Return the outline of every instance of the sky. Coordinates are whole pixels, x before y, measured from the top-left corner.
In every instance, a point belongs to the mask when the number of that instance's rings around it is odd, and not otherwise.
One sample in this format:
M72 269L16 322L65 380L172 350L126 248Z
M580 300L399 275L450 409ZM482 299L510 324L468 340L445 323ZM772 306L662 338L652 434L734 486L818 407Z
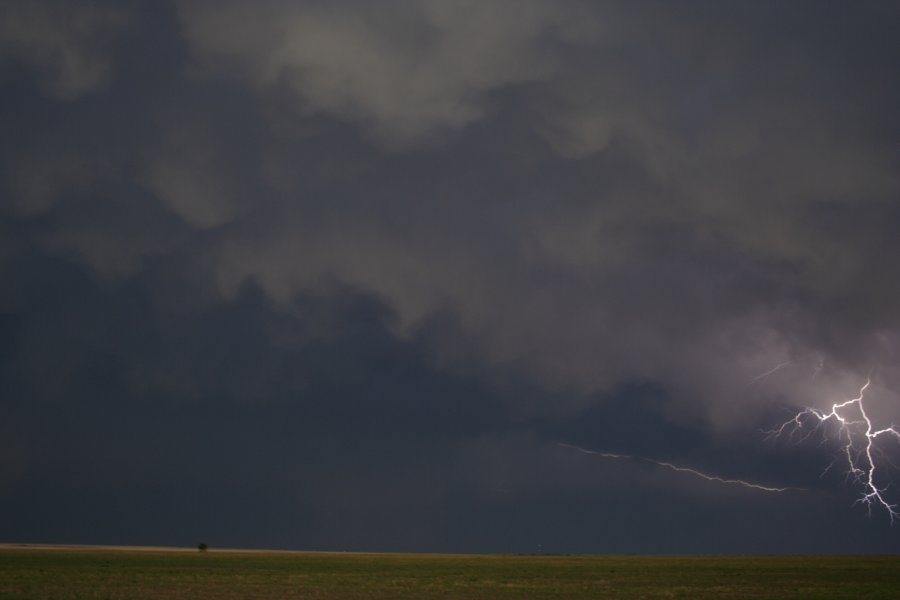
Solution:
M187 545L324 550L559 553L900 553L900 530L884 504L858 502L869 491L865 445L870 442L875 485L887 504L900 502L900 435L867 436L861 405L874 433L900 423L900 53L900 4L887 1L780 1L319 0L0 0L0 542ZM854 399L868 380L863 400L820 424L834 404ZM712 480L675 467L760 485L780 491Z

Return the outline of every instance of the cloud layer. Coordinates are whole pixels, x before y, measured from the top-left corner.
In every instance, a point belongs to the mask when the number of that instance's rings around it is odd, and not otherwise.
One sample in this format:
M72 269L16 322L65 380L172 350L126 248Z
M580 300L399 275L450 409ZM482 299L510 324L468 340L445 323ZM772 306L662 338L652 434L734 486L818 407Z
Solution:
M542 2L520 4L401 2L371 16L365 6L267 3L264 7L191 5L179 12L196 70L248 83L267 110L296 111L296 128L319 115L356 125L374 155L308 191L303 184L321 176L316 166L299 159L278 210L287 220L263 238L232 240L221 248L219 274L227 289L253 277L279 300L332 278L378 295L397 313L398 330L409 335L439 313L455 320L453 341L437 342L437 353L452 362L458 353L498 368L521 368L547 385L591 392L634 379L664 382L713 404L768 366L811 354L842 370L890 369L896 269L880 260L891 244L898 185L885 111L897 94L889 76L890 61L859 51L856 37L877 26L878 11L855 15L844 25L836 12L804 26L801 14L761 7L739 14L709 10L699 18L661 5L637 9ZM286 140L276 161L289 163L297 142ZM278 121L268 135L284 133Z
M853 395L871 375L871 412L886 423L900 420L900 311L899 172L894 117L900 101L895 47L897 10L885 4L755 3L751 5L521 1L262 2L47 2L0 2L0 83L4 88L0 184L0 307L20 332L8 351L8 386L53 403L66 396L64 383L91 371L78 349L123 355L107 375L140 404L161 393L176 405L207 397L238 404L310 394L326 405L328 393L309 393L310 381L333 387L332 368L385 386L365 400L389 412L424 411L414 427L438 427L425 413L444 415L455 400L434 400L442 384L474 390L492 416L475 430L452 429L454 459L434 458L450 472L477 453L538 456L549 438L578 431L577 443L605 442L602 420L632 409L657 419L660 432L688 431L711 449L769 424L782 408L822 404ZM93 309L42 302L46 289L122 311L123 337L79 333L76 323ZM376 373L377 351L341 365L342 352L358 342L399 353L390 365L422 380L423 392ZM330 413L322 418L340 440L354 429ZM57 315L59 331L38 325L44 310ZM485 466L465 484L477 487L493 476ZM668 446L661 438L644 449L663 459ZM655 390L627 409L633 390ZM460 410L475 422L478 411L459 399ZM579 418L596 425L595 434L577 428ZM248 342L255 353L224 350ZM414 480L393 472L399 488ZM332 348L321 361L310 348Z

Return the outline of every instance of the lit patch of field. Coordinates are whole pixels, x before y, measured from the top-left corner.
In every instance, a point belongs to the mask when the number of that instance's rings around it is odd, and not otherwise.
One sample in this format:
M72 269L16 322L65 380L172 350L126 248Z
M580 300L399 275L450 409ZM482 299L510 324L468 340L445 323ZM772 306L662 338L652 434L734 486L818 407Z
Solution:
M0 547L0 599L198 599L298 598L314 600L353 599L616 599L667 598L696 600L717 598L900 599L900 556L724 557L545 556L457 555L210 551L202 553L159 549L132 550L100 548L24 548Z

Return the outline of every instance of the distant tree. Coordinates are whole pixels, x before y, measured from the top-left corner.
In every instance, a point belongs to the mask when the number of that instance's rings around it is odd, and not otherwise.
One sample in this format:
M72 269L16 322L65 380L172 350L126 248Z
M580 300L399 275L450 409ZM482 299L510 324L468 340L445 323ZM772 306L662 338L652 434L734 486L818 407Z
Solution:
M205 543L202 542L198 544L198 550L202 552L203 552L207 551L208 547L209 546Z

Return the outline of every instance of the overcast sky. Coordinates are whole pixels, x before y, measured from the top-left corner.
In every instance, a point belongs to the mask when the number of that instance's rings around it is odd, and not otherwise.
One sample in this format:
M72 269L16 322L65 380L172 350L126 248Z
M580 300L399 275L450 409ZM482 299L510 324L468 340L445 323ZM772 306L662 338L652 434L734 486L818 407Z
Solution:
M884 506L855 503L867 489L850 478L834 425L766 436L806 406L827 412L872 379L863 402L875 430L900 423L900 6L895 2L475 0L294 1L282 0L0 0L0 541L233 546L301 549L505 552L899 552L900 534ZM888 504L900 499L900 441L888 434L875 439L876 482ZM772 491L709 480L659 462L780 489Z

